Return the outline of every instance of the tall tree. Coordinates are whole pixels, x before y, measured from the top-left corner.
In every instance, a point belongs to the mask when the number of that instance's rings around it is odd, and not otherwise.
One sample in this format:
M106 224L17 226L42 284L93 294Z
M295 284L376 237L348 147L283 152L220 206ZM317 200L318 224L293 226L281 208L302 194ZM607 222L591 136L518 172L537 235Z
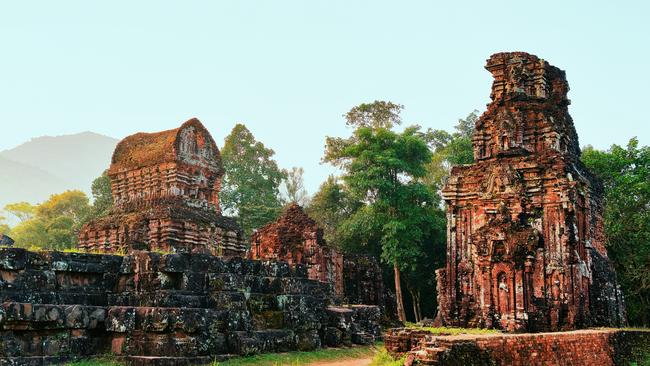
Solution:
M351 137L346 139L328 137L326 141L326 151L324 160L344 170L343 179L355 195L362 198L366 204L352 215L344 224L348 232L366 233L365 237L370 240L378 239L381 247L381 259L392 266L394 271L398 316L401 321L406 321L401 284L401 271L410 269L421 252L424 233L431 223L434 200L429 189L417 180L425 175L425 165L431 160L431 154L417 127L408 127L400 134L390 129L401 122L399 116L402 106L387 102L377 102L353 108L346 116L348 125L356 127ZM354 112L362 106L363 114Z
M282 208L279 186L286 177L286 173L279 168L273 157L274 151L255 139L252 133L242 124L237 124L226 138L224 146L221 152L225 173L220 196L220 203L224 212L235 215L246 235L250 235L252 231L277 218Z
M292 167L290 170L286 171L287 177L284 182L284 185L286 193L286 199L288 203L296 203L302 206L306 206L308 202L308 195L306 190L304 187L304 177L303 179L304 169L301 167Z
M603 181L605 196L604 222L608 252L617 272L620 284L626 297L628 316L631 323L637 325L650 326L650 146L639 147L638 139L632 138L625 148L614 144L608 151L599 151L589 146L583 150L581 158L590 170Z

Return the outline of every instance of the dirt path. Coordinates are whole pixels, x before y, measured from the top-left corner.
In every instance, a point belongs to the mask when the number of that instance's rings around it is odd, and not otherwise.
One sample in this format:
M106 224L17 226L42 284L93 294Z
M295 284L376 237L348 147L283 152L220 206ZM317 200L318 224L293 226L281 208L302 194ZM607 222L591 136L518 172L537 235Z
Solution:
M310 366L366 366L371 363L372 357L366 357L368 358L352 359L347 359L335 361L321 362L317 362L308 365Z

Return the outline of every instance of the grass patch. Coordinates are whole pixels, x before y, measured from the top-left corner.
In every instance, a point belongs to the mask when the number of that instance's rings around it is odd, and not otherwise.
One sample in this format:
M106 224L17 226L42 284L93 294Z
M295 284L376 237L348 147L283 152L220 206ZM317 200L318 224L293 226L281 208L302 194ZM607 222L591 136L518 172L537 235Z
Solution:
M650 353L646 353L640 356L640 360L638 362L634 362L630 363L630 366L650 366Z
M397 360L393 359L384 347L382 347L379 352L376 353L371 362L369 366L402 366L406 358L406 355L400 359Z
M270 353L238 358L222 362L213 362L208 366L293 366L308 365L312 363L350 359L369 358L381 351L385 352L382 343L378 343L372 346L356 346L348 348L330 348L307 352ZM67 366L125 366L110 357L103 357L94 359L78 361L65 364ZM393 364L376 364L383 366L390 366Z
M83 360L67 363L66 362L65 366L124 366L124 364L118 362L111 357L107 355L106 357L96 358L88 360Z
M488 334L495 334L502 333L498 330L493 329L473 328L447 327L423 327L416 324L407 322L406 325L409 328L424 330L429 332L435 335L450 335L471 334L475 335Z
M251 365L262 366L293 366L306 365L317 362L342 360L345 359L353 359L373 357L379 350L379 348L383 349L383 344L379 343L373 346L358 346L347 348L330 348L307 352L294 352L274 354L262 354L253 356L238 358L222 362L214 362L210 366L247 366Z

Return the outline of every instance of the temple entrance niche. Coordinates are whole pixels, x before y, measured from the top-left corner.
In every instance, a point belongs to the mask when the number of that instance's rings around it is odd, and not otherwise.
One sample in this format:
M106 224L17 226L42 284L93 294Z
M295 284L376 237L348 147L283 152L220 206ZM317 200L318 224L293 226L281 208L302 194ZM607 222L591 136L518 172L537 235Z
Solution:
M497 295L496 299L497 301L496 308L501 320L505 319L509 315L511 306L510 305L510 285L509 287L507 276L505 272L499 272L497 276Z

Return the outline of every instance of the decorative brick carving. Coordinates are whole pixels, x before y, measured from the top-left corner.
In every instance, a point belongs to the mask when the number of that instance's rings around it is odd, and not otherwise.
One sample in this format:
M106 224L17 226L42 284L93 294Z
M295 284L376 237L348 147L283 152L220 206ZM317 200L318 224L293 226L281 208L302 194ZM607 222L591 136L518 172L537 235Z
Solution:
M265 226L254 232L251 238L251 249L249 254L252 259L275 260L285 261L292 265L297 264L306 265L309 278L331 285L338 299L347 304L379 305L387 316L386 295L382 279L381 268L374 258L361 255L343 254L328 245L323 237L323 231L313 219L309 217L299 205L291 204L276 221Z
M184 252L200 252L221 255L243 255L246 249L242 232L233 219L221 215L219 208L219 195L221 180L224 173L219 150L210 134L197 119L191 119L176 129L154 133L137 133L122 140L115 149L109 171L114 207L108 216L93 221L83 227L79 235L79 247L83 249L111 252L138 249Z
M448 235L446 267L437 271L439 299L438 321L446 325L467 326L532 331L570 329L595 325L619 325L625 323L623 299L604 245L602 209L602 187L579 160L580 151L576 132L568 110L568 84L563 71L532 55L521 52L492 54L485 67L494 77L490 104L476 124L473 139L475 164L454 167L443 191L443 197L447 203Z
M275 260L285 261L290 264L302 264L307 266L309 278L332 284L336 293L340 296L343 292L343 279L342 275L343 263L343 256L328 246L323 237L323 231L314 220L309 217L300 206L294 203L289 206L277 220L255 231L251 237L251 249L249 254L252 259Z

